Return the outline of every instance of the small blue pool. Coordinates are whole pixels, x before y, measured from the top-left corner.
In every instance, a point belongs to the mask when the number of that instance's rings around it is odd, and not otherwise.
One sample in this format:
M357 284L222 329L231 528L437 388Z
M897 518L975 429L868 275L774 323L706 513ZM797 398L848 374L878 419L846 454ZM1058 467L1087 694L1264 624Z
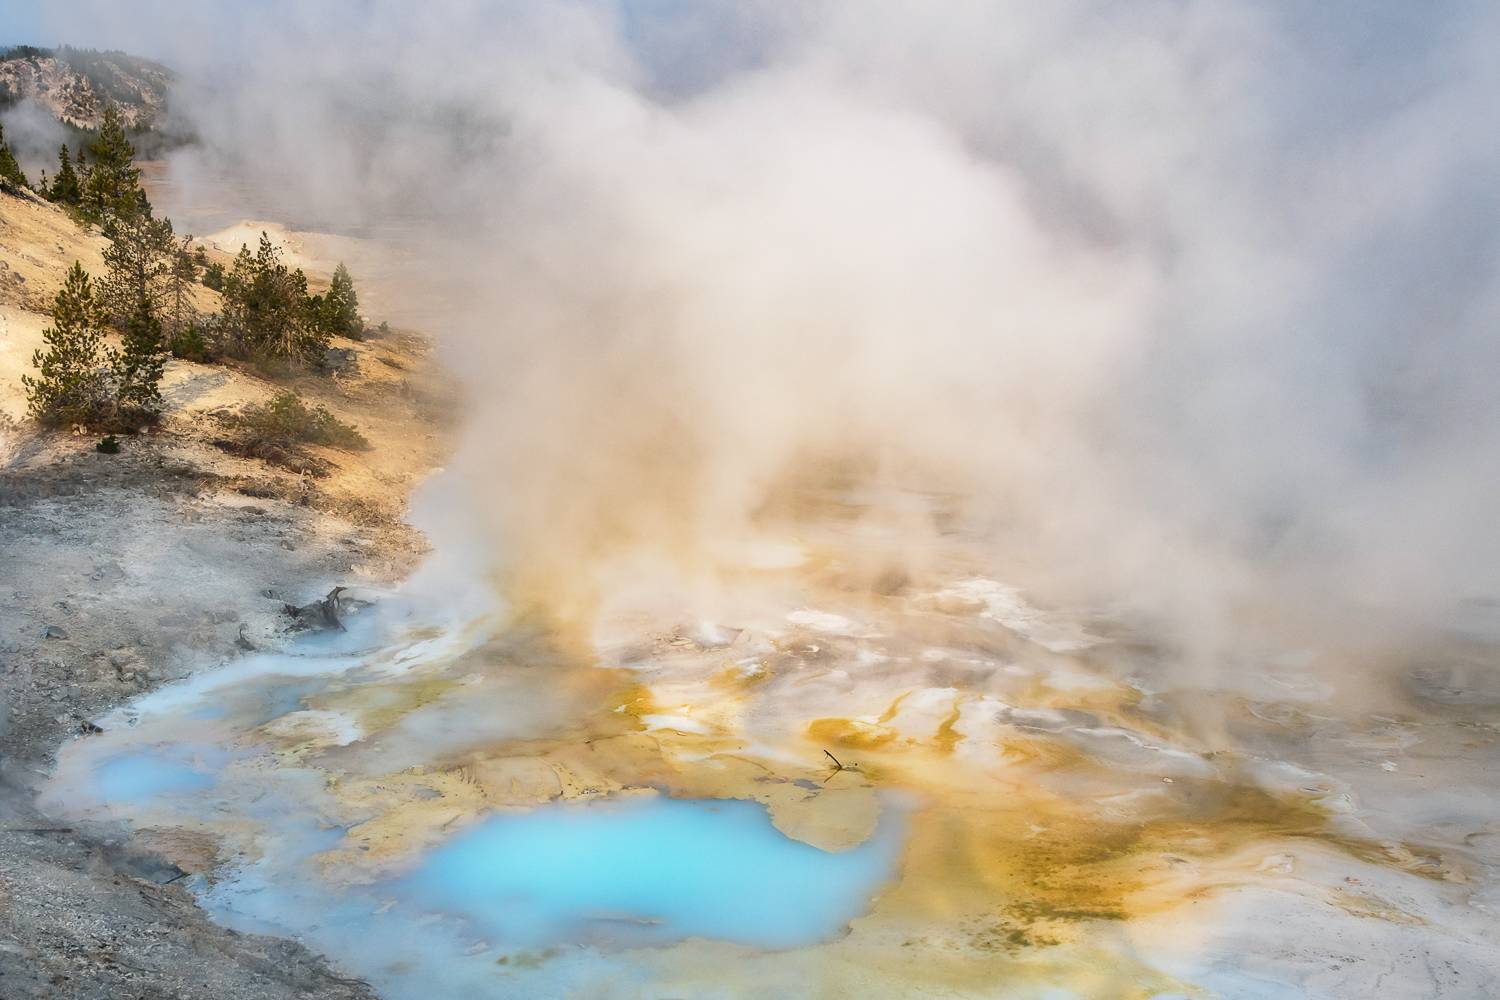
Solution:
M96 786L101 799L113 802L136 802L160 795L195 791L210 787L216 779L213 774L183 762L158 754L144 752L125 754L114 757L100 766L95 773Z
M534 946L565 941L606 945L649 945L691 937L715 938L768 948L790 948L830 937L869 908L873 897L895 874L902 838L900 817L889 809L874 836L853 850L831 853L791 839L776 831L764 806L740 800L679 800L644 797L582 804L550 804L526 813L493 816L429 853L422 867L403 881L403 895L421 907L465 917L476 933L496 942Z

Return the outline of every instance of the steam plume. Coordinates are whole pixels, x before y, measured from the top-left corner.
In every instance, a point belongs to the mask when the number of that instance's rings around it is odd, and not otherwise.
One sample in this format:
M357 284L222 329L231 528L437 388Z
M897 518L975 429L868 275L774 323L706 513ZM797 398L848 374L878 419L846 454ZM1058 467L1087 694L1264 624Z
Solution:
M205 141L174 164L182 178L224 169L252 182L271 215L379 231L400 225L412 288L443 289L445 308L423 317L470 382L474 420L449 475L501 575L544 592L588 588L595 567L645 551L707 573L763 526L790 484L836 477L955 495L997 553L1060 594L1125 598L1195 631L1245 604L1368 603L1425 624L1500 583L1500 425L1496 177L1500 140L1483 122L1497 87L1496 12L1486 4L1084 3L677 4L668 3L271 5L140 5L56 4L54 32L82 23L182 70L173 105Z

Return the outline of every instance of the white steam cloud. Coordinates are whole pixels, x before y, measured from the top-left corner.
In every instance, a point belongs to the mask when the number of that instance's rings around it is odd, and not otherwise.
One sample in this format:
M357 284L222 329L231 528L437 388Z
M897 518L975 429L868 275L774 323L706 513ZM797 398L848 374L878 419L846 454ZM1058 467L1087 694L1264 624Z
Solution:
M22 100L0 112L0 124L4 130L5 140L30 180L39 185L42 170L50 176L56 171L59 146L71 140L67 131L47 109L33 100Z
M446 296L434 330L469 383L476 412L452 473L500 570L551 586L640 548L709 566L763 520L788 482L836 476L954 494L986 526L996 555L1077 596L1127 598L1194 629L1245 603L1396 608L1417 624L1500 588L1500 193L1500 134L1485 125L1500 84L1500 12L1485 4L1182 2L688 4L658 3L268 4L57 4L53 33L91 22L115 45L165 59L183 75L172 105L204 141L174 164L181 177L229 169L286 219L403 232L411 287Z

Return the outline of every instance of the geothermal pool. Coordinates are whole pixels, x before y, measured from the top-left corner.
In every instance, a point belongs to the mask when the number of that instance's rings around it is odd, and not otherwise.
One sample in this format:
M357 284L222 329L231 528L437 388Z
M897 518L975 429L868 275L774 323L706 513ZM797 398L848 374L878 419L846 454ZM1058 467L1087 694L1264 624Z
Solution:
M545 805L523 814L493 816L429 853L403 886L420 905L462 914L491 939L539 948L582 938L599 943L640 945L700 937L770 948L791 948L828 938L867 910L874 895L893 874L900 841L895 821L856 849L832 853L792 840L774 829L763 806L736 800L671 800L651 796L573 805Z
M545 947L580 939L615 945L641 945L700 936L768 948L790 948L827 939L868 908L873 897L894 874L901 842L900 819L892 814L868 841L854 848L833 853L794 840L775 830L763 805L739 800L678 800L647 794L568 804L553 803L490 816L421 855L413 871L380 887L410 909L460 916L475 934L516 947ZM214 769L186 762L181 748L171 756L151 752L129 753L107 760L96 769L96 796L107 806L209 792L215 783ZM190 752L194 759L223 756L206 750Z
M188 763L149 753L128 753L107 761L96 770L95 794L101 801L125 803L137 802L158 796L206 789L213 784L212 776Z
M1466 699L1434 646L1423 670L1351 683L1339 651L1266 643L1214 678L1165 669L1171 658L1118 619L1080 609L1046 609L969 563L937 561L927 577L887 595L842 584L832 559L765 559L720 597L716 615L680 620L673 598L604 609L585 642L487 608L453 615L393 596L350 618L350 632L300 641L286 654L254 654L152 693L98 721L105 731L65 747L46 802L57 815L120 832L169 858L214 918L243 930L296 936L390 997L1203 997L1484 996L1500 994L1499 714L1493 699Z

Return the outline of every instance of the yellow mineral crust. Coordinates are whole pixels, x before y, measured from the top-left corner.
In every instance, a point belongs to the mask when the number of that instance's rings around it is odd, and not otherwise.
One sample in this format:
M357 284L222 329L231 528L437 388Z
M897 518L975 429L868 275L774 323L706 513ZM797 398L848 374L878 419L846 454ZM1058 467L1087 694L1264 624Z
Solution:
M776 954L695 939L640 952L666 996L733 990L724 976L744 976L746 993L777 984L827 997L1027 997L1047 987L1105 999L1200 994L1128 957L1149 950L1136 937L1169 925L1180 940L1192 940L1194 907L1229 889L1284 878L1301 858L1337 854L1437 879L1461 880L1464 874L1434 851L1363 837L1319 787L1267 788L1240 757L1203 749L1187 734L1143 713L1139 690L1089 673L1084 659L1058 663L1055 682L987 667L965 673L963 657L869 656L862 674L846 644L832 661L821 657L828 645L856 639L794 632L757 645L743 629L726 652L673 632L632 667L605 667L567 653L520 669L511 653L390 681L327 690L258 735L303 765L323 769L332 812L349 832L320 862L333 882L363 883L405 871L428 848L487 815L551 802L629 795L738 799L760 802L781 834L826 851L845 851L867 841L884 821L899 824L907 836L899 865L863 914L832 940ZM377 774L382 749L436 711L451 746L421 767ZM1329 890L1325 901L1355 915L1400 922L1414 919L1378 896ZM558 722L501 739L474 706L490 704L508 719L556 709ZM922 663L941 665L950 681L926 680Z

